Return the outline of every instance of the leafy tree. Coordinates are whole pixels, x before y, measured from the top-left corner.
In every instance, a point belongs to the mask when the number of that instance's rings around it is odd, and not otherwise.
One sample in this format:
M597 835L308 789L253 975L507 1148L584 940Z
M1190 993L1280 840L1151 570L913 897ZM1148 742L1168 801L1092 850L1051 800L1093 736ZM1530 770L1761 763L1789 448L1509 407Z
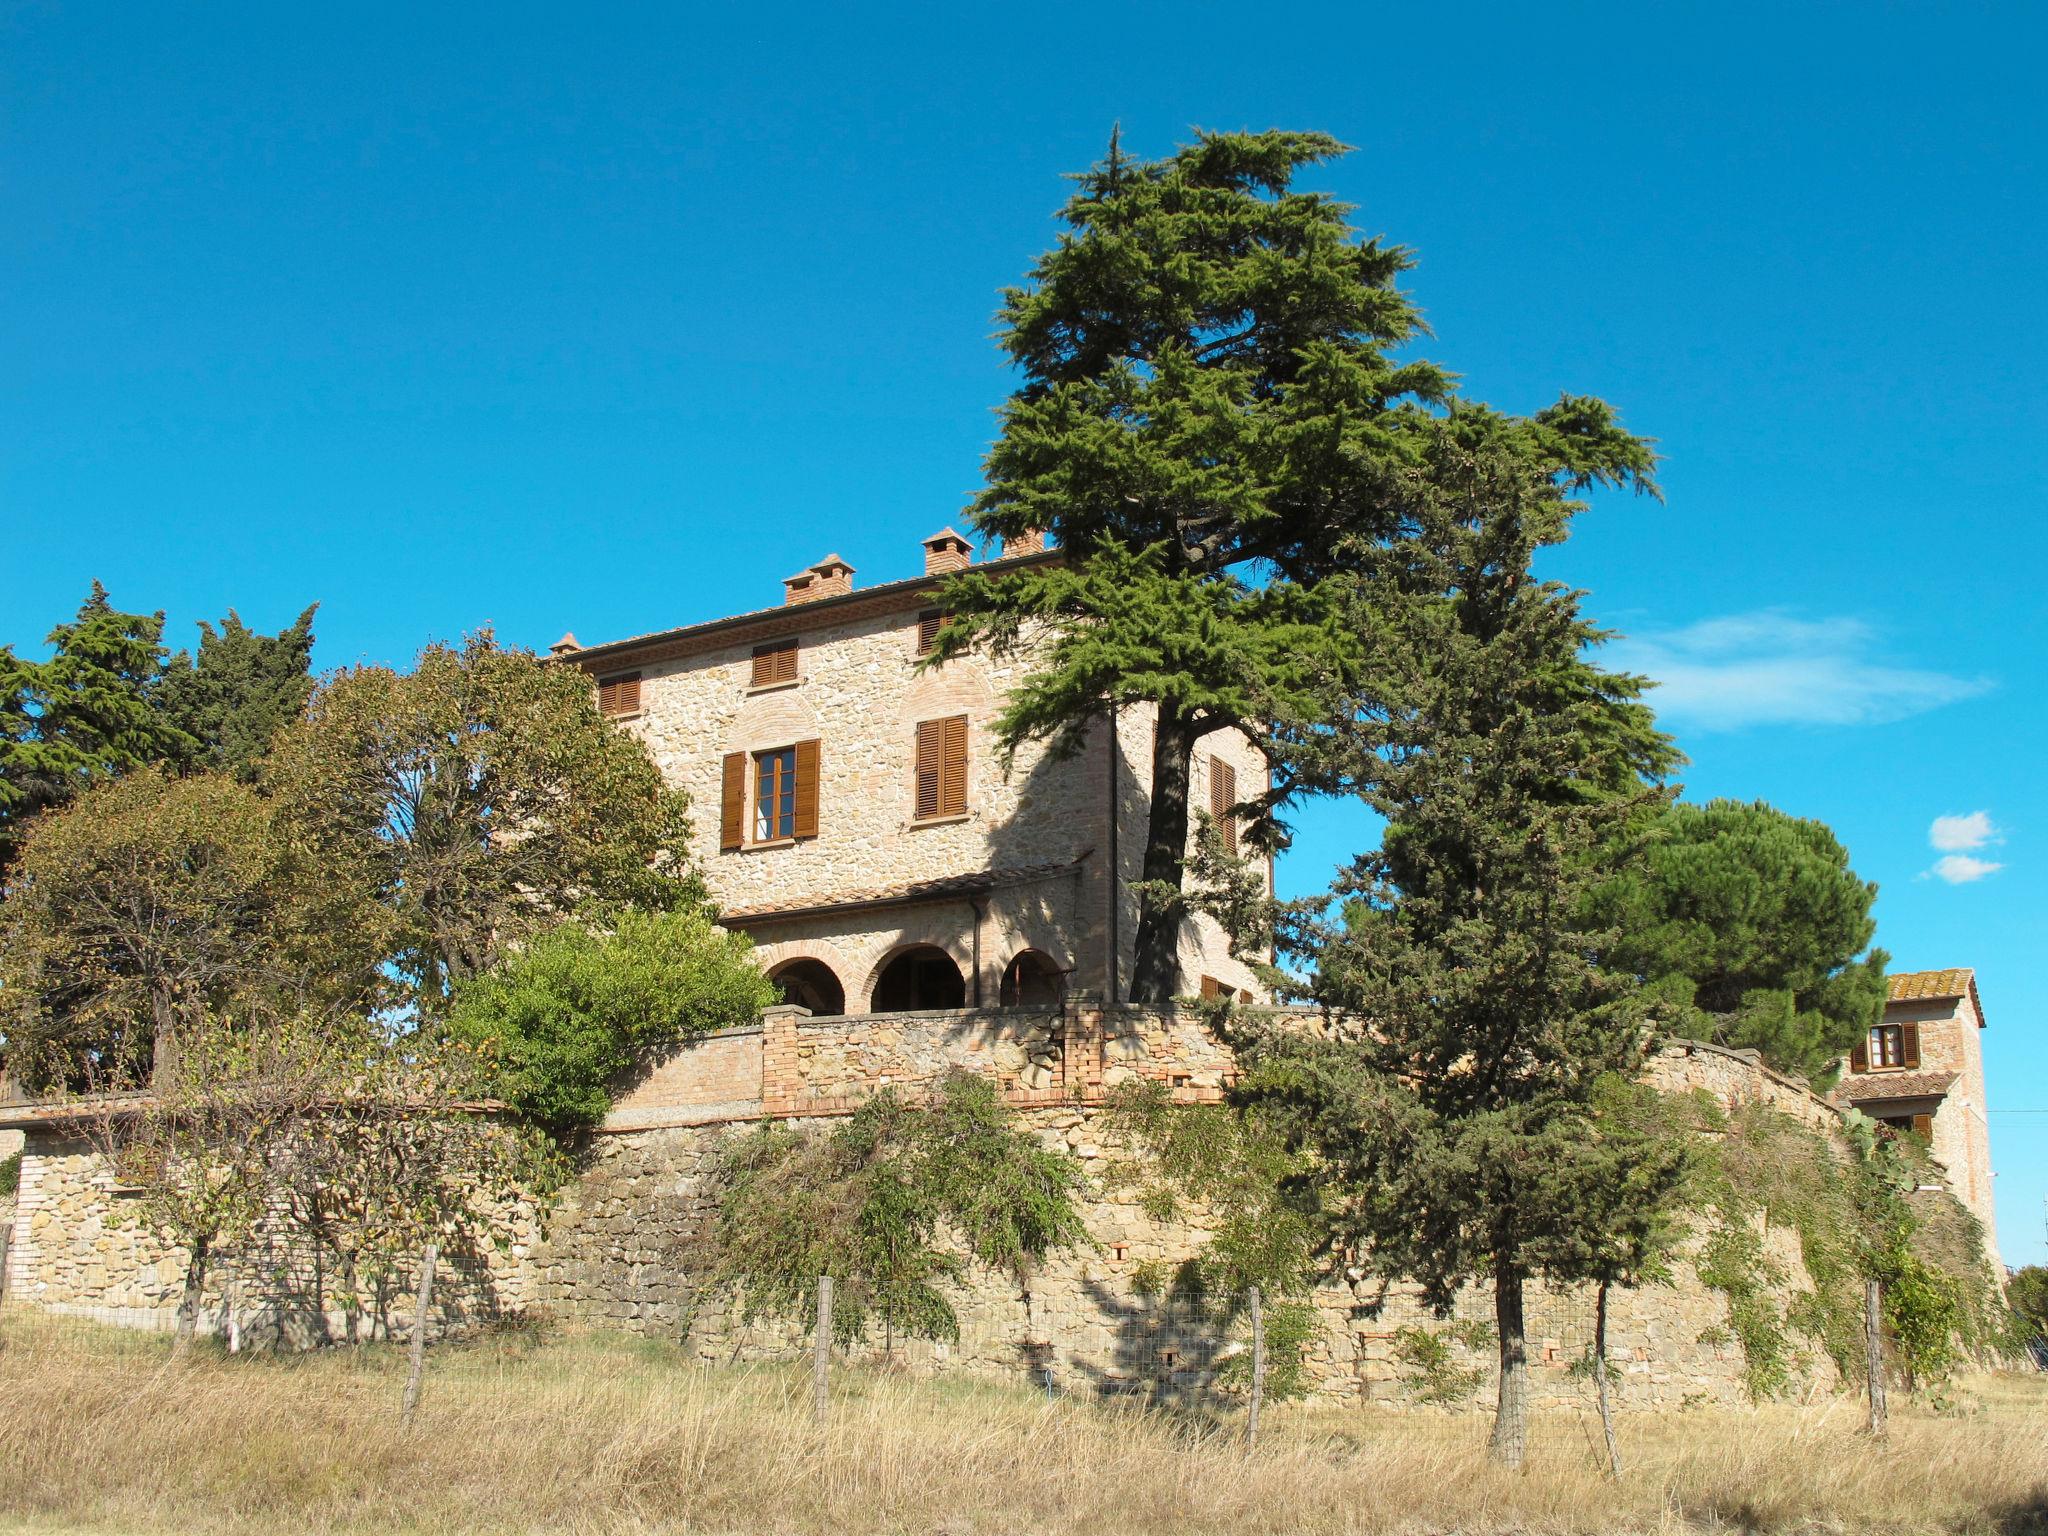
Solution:
M2019 1341L2032 1347L2038 1355L2048 1351L2048 1267L2034 1265L2015 1270L2007 1281L2006 1294L2008 1305L2016 1321Z
M181 651L170 661L161 690L163 708L179 729L197 744L190 761L197 766L253 782L258 762L277 733L298 716L313 688L309 672L313 640L312 621L318 605L308 606L293 624L271 637L250 629L232 608L218 628L203 620L196 658Z
M928 1104L916 1104L885 1088L831 1132L766 1124L733 1143L723 1160L719 1214L708 1262L709 1288L734 1293L746 1318L775 1317L811 1328L815 1279L829 1273L836 1281L833 1329L841 1343L857 1343L877 1320L891 1333L938 1339L957 1338L958 1319L942 1288L966 1275L970 1262L1021 1276L1050 1252L1087 1241L1075 1199L1082 1183L1077 1165L1064 1153L1044 1149L1014 1122L991 1081L960 1071L943 1079Z
M13 861L26 823L39 812L62 803L88 785L147 764L177 760L194 749L194 742L162 707L168 656L161 642L164 614L144 615L117 612L97 580L73 622L56 626L46 638L53 654L44 662L24 661L0 645L0 872Z
M1433 364L1393 356L1424 331L1419 311L1395 285L1412 260L1404 249L1358 238L1345 204L1292 186L1298 172L1345 152L1326 134L1279 132L1206 134L1165 160L1132 161L1113 143L1062 211L1070 230L1003 299L1000 341L1025 382L1007 404L973 516L983 532L1007 539L1054 531L1072 563L952 578L942 596L953 617L940 636L935 661L980 643L1003 651L1057 632L1042 666L1014 691L998 731L1008 748L1038 738L1069 751L1112 710L1141 705L1155 714L1132 1000L1161 1007L1173 999L1188 818L1188 764L1199 739L1236 727L1274 747L1284 769L1271 793L1246 807L1255 844L1279 837L1267 814L1297 787L1284 746L1288 721L1313 734L1357 686L1361 654L1325 579L1348 570L1347 544L1400 532L1405 473L1440 426L1432 407L1451 401L1452 377ZM1563 483L1649 482L1654 456L1596 400L1569 398L1527 419L1460 404L1452 430L1486 436Z
M118 1086L169 1062L176 1036L253 987L280 980L287 957L273 907L286 882L267 807L249 788L216 775L174 780L148 769L96 785L30 826L0 911L0 992L10 1069L35 1090Z
M1533 551L1561 522L1559 488L1513 452L1474 451L1446 430L1409 486L1414 534L1399 551L1361 550L1361 610L1390 702L1379 718L1356 725L1352 777L1387 824L1381 848L1358 858L1339 888L1353 903L1346 923L1295 937L1318 951L1314 992L1343 1019L1324 1036L1251 1031L1237 1098L1308 1155L1326 1248L1383 1274L1417 1281L1426 1301L1447 1312L1461 1286L1491 1278L1501 1373L1491 1455L1517 1465L1524 1454L1527 1386L1523 1294L1528 1279L1591 1280L1635 1269L1631 1226L1646 1234L1683 1181L1683 1154L1612 1108L1644 1066L1650 1029L1636 981L1599 964L1614 935L1584 926L1585 897L1625 829L1662 795L1645 784L1675 757L1639 700L1640 680L1602 672L1584 653L1600 637L1579 613L1576 594L1529 576Z
M1792 817L1766 804L1716 800L1703 806L1681 803L1668 807L1643 857L1596 893L1602 923L1620 933L1610 961L1646 978L1677 1007L1674 1028L1734 1046L1756 1048L1778 1069L1816 1078L1837 1068L1844 1053L1883 1015L1887 954L1881 950L1865 951L1876 929L1870 910L1877 888L1857 878L1840 843L1822 822Z
M695 905L704 893L687 860L687 800L669 787L640 743L599 715L587 677L499 646L487 631L457 647L430 645L409 674L367 665L323 680L302 717L277 739L263 776L292 846L330 873L334 901L352 914L365 972L393 978L392 1004L423 1017L440 1015L453 986L488 970L508 948L588 907L635 906L656 912Z
M274 1164L278 1154L317 1107L316 1074L304 1049L310 1037L292 1029L245 1029L211 1015L187 1022L176 1054L166 1058L144 1098L103 1096L84 1101L76 1126L85 1143L106 1160L116 1181L134 1192L117 1214L184 1252L185 1262L173 1353L184 1354L194 1336L207 1281L215 1265L249 1240L271 1204Z
M568 922L539 935L492 970L457 986L447 1021L449 1038L473 1047L493 1069L494 1091L526 1117L559 1135L594 1126L609 1112L613 1088L646 1050L670 1046L755 1019L775 997L774 986L751 960L749 940L719 928L703 908L691 907L664 912L620 911L601 924Z

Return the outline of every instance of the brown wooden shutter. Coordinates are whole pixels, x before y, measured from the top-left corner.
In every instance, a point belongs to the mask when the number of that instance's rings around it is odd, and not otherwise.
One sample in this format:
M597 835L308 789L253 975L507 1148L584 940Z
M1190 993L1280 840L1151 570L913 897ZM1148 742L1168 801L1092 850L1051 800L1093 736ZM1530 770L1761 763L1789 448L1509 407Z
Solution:
M1200 997L1205 1000L1214 1000L1225 995L1224 987L1218 979L1204 974L1200 979L1199 987Z
M935 645L938 633L944 622L945 615L940 610L928 610L919 615L919 651L921 655L930 653Z
M914 774L914 818L929 819L940 814L940 785L945 721L927 721L919 723L916 729L916 762Z
M960 815L966 813L968 800L968 718L963 715L944 720L944 749L940 785L941 815Z
M817 837L819 825L819 796L820 742L817 738L797 742L794 747L793 836L800 839Z
M745 840L745 791L747 771L747 755L741 751L724 755L721 808L721 850L731 850L743 847Z
M640 688L641 674L636 672L605 679L598 684L598 702L601 713L610 716L626 715L639 712L640 706Z
M1850 1056L1851 1071L1858 1073L1866 1073L1869 1069L1868 1031L1863 1035L1858 1037L1851 1049Z
M1237 822L1230 809L1238 802L1234 766L1213 755L1209 761L1211 813L1216 822L1225 850L1234 857L1239 853Z
M1912 1130L1918 1135L1931 1142L1933 1127L1933 1116L1930 1112L1912 1115Z
M1901 1033L1902 1053L1902 1066L1907 1069L1917 1069L1920 1065L1920 1030L1917 1022L1907 1022L1902 1025Z
M769 642L755 647L752 654L752 685L758 687L796 681L799 650L797 638L790 638Z

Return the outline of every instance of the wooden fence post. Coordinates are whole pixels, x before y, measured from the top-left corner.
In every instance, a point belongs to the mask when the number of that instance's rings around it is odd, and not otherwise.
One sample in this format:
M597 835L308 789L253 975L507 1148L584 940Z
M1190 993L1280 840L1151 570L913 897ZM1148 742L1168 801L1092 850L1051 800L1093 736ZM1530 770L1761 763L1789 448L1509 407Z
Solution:
M409 1425L420 1396L424 1362L424 1354L438 1251L438 1243L430 1241L424 1247L418 1274L416 1303L410 1349L409 1371L404 1391L401 1420Z
M1252 1335L1252 1359L1250 1403L1247 1427L1247 1445L1254 1443L1258 1432L1266 1374L1266 1357L1261 1289L1255 1285L1248 1288L1248 1297Z
M828 1275L820 1275L818 1285L814 1331L813 1398L814 1418L820 1425L826 1421L828 1409L828 1377L832 1332L833 1298L833 1278Z
M1870 1277L1865 1284L1865 1334L1869 1413L1868 1430L1873 1436L1882 1437L1886 1434L1887 1409L1882 1336L1882 1294L1880 1281Z

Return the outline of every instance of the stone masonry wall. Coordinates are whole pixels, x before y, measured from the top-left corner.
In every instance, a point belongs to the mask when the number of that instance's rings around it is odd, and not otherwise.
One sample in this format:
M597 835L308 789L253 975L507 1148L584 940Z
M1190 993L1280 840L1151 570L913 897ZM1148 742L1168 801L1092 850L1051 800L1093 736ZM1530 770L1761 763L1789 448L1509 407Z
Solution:
M587 1149L577 1177L542 1225L520 1212L509 1246L454 1265L440 1311L445 1327L524 1311L576 1326L684 1337L705 1360L785 1357L799 1346L785 1329L742 1325L694 1288L695 1254L715 1213L715 1166L724 1141L764 1116L827 1126L884 1081L913 1090L953 1067L994 1075L1030 1130L1081 1161L1093 1250L1057 1255L1023 1289L1009 1276L977 1275L957 1296L962 1336L953 1344L896 1347L918 1369L966 1368L1091 1392L1152 1394L1199 1389L1241 1341L1242 1319L1192 1318L1145 1292L1142 1276L1172 1269L1207 1241L1200 1217L1159 1223L1108 1173L1123 1153L1103 1120L1103 1102L1120 1081L1151 1077L1184 1103L1216 1102L1232 1070L1228 1056L1196 1017L1111 1009L1080 999L1063 1011L1014 1009L814 1019L797 1007L769 1009L759 1027L722 1032L649 1066ZM151 1328L172 1326L183 1258L123 1222L107 1173L80 1145L44 1129L30 1132L7 1299ZM1622 1401L1638 1405L1739 1400L1743 1360L1725 1336L1726 1304L1681 1263L1675 1283L1616 1297L1610 1351L1622 1363ZM1314 1390L1327 1397L1405 1402L1414 1394L1413 1369L1399 1357L1399 1329L1444 1330L1408 1289L1350 1275L1320 1289L1307 1365ZM302 1257L267 1250L226 1266L208 1297L207 1327L223 1327L231 1289L241 1334L253 1341L314 1342L339 1335L340 1317L307 1301L317 1289ZM1816 1128L1834 1124L1836 1112L1801 1086L1762 1069L1748 1053L1677 1041L1654 1058L1651 1077L1664 1091L1702 1093L1729 1108L1761 1100ZM1578 1400L1584 1384L1572 1371L1591 1338L1591 1293L1534 1289L1528 1301L1539 1400ZM1765 1244L1794 1290L1807 1284L1792 1234L1769 1228ZM1489 1352L1458 1343L1453 1354L1472 1371L1471 1402L1488 1391ZM1489 1295L1460 1297L1457 1319L1491 1323ZM385 1308L396 1332L410 1327L411 1298L394 1294ZM1813 1384L1831 1386L1831 1366L1812 1363Z

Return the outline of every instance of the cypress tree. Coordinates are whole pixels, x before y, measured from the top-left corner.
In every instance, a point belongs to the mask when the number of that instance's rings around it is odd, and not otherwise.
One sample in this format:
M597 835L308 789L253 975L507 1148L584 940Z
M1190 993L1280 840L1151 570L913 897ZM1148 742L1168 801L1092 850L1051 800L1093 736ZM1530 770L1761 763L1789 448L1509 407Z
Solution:
M272 637L249 628L232 608L218 627L200 620L201 640L195 657L181 651L171 660L162 690L165 706L174 723L198 744L191 761L203 769L225 771L245 781L253 781L257 763L278 731L298 717L312 691L310 669L315 605L308 606L293 623Z
M1163 1007L1173 999L1189 816L1189 760L1202 736L1234 727L1277 749L1290 733L1314 733L1359 686L1361 655L1323 582L1346 567L1344 548L1399 533L1401 486L1453 394L1452 375L1431 363L1394 356L1424 333L1420 312L1395 284L1412 261L1405 249L1357 236L1345 204L1292 186L1297 173L1345 152L1323 133L1210 133L1160 161L1131 160L1114 140L1062 211L1070 230L1003 299L1000 340L1024 382L1007 403L972 516L983 533L1009 540L1050 531L1070 555L1069 569L1032 566L993 580L973 572L949 582L938 660L980 642L1002 651L1053 622L1060 635L1048 664L1015 690L999 728L1006 745L1042 738L1070 750L1115 707L1140 704L1156 710L1132 1000ZM1568 397L1528 419L1463 406L1455 431L1481 433L1561 481L1649 483L1654 455L1596 400ZM1282 755L1274 789L1243 809L1252 846L1273 846L1280 834L1268 814L1303 782Z
M1513 1465L1523 1457L1526 1410L1525 1286L1530 1279L1625 1281L1654 1259L1655 1214L1674 1197L1685 1158L1631 1103L1651 1038L1641 985L1601 963L1614 937L1587 924L1588 894L1621 840L1664 795L1653 783L1677 757L1639 700L1640 680L1603 672L1583 654L1600 637L1579 613L1577 594L1530 577L1530 559L1568 515L1556 486L1513 451L1476 451L1446 427L1406 496L1414 531L1397 550L1359 549L1358 620L1388 703L1352 727L1350 775L1387 825L1381 847L1358 858L1339 885L1344 921L1299 937L1318 962L1312 987L1339 1022L1321 1037L1270 1031L1243 1042L1239 1102L1302 1149L1325 1248L1384 1275L1418 1282L1425 1301L1447 1311L1463 1285L1492 1281L1501 1371L1492 1455Z
M162 639L164 614L128 614L114 609L103 586L97 580L74 621L56 626L46 638L54 653L44 662L25 661L0 645L0 869L12 862L25 823L41 810L65 802L88 785L150 763L180 760L197 744L165 711L162 698L168 662Z

